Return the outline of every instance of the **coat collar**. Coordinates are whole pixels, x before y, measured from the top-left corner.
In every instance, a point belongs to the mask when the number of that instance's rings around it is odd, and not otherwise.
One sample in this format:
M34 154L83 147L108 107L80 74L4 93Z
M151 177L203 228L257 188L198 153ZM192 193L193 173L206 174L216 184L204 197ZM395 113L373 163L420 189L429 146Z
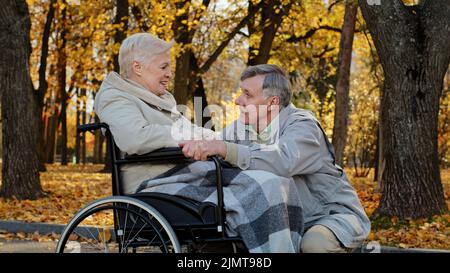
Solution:
M164 95L158 96L154 94L145 88L141 85L131 80L122 78L118 73L114 72L110 72L106 77L102 84L101 90L106 90L111 88L119 90L126 93L134 96L140 99L151 106L155 107L159 110L164 110L176 114L180 114L176 109L176 102L172 94L167 91Z
M283 128L295 120L311 120L318 121L311 112L307 110L298 108L291 103L290 104L282 108L279 113L263 131L258 134L252 126L246 125L241 126L240 128L245 128L247 134L252 135L252 139L256 139L256 142L261 143L270 143L276 141L279 137L280 132L282 128ZM241 123L240 118L237 122Z

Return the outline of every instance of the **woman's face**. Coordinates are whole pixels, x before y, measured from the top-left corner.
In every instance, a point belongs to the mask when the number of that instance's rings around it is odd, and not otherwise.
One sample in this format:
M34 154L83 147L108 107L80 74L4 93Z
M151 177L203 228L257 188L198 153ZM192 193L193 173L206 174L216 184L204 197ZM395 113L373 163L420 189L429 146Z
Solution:
M173 75L170 65L170 52L168 51L152 57L151 60L144 65L142 65L135 61L135 73L139 76L135 80L148 89L148 90L157 95L160 96L165 94L167 87ZM140 69L136 69L137 65Z

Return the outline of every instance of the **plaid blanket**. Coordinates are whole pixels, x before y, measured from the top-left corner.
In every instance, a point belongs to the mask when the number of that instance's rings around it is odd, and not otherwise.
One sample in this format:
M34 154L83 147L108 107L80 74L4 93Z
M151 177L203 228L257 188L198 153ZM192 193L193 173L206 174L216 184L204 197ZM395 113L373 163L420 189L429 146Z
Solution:
M294 180L290 178L281 177L265 171L255 170L242 170L235 168L223 168L224 203L225 205L227 226L226 231L229 236L240 235L246 246L251 253L298 253L304 226L302 207ZM217 204L217 196L215 180L215 166L213 162L198 161L193 163L179 166L155 178L142 182L137 192L160 192L179 196L202 202L210 201Z

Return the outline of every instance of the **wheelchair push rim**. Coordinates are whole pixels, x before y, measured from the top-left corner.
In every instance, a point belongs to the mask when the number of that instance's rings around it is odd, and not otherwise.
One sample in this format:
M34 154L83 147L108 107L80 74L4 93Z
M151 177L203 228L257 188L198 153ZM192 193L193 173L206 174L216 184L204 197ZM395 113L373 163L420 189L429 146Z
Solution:
M138 251L151 252L156 252L159 243L159 250L163 252L172 252L177 253L181 252L180 244L174 231L166 219L155 209L151 206L139 200L133 198L120 196L114 197L105 198L92 202L82 209L73 217L64 230L58 243L56 253L76 253L84 251L91 252L97 250L100 252L115 252L126 253L130 248L134 252ZM90 226L82 225L87 222L92 221L94 216L101 217L104 221L104 225Z

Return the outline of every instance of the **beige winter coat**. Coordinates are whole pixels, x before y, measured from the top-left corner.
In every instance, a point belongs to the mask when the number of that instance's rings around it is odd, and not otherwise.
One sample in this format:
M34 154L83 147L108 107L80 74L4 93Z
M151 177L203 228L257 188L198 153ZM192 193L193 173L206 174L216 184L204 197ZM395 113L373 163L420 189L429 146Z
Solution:
M178 141L182 139L191 139L204 137L210 139L215 137L214 132L194 125L176 110L176 102L173 96L168 92L161 97L154 94L139 84L130 80L122 78L118 73L110 72L103 82L95 98L94 109L101 122L108 124L115 141L122 153L131 154L144 154L160 148L169 147L178 147ZM129 194L134 192L142 181L152 178L172 168L174 164L162 165L154 165L147 163L121 166L124 193Z

